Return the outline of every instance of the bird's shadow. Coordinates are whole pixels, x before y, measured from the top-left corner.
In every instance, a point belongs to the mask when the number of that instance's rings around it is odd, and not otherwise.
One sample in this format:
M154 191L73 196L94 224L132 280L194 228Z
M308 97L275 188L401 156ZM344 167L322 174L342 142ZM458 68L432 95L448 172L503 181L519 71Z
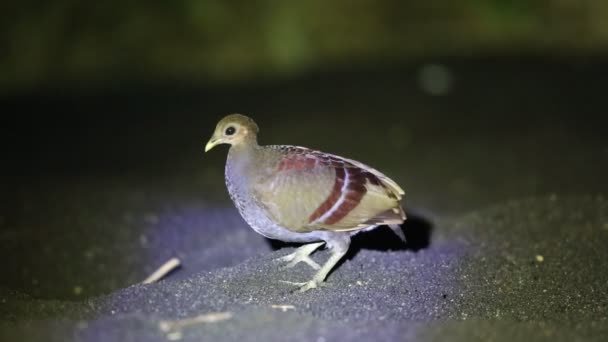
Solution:
M406 238L405 244L388 226L381 226L373 230L356 234L352 238L350 247L346 255L340 262L340 264L347 260L354 258L360 250L365 249L384 251L394 250L395 251L403 250L416 251L427 248L431 242L431 237L433 229L433 225L431 221L424 217L413 213L408 213L408 219L400 226ZM285 243L281 241L268 239L266 240L274 251L286 247L297 247L302 244Z

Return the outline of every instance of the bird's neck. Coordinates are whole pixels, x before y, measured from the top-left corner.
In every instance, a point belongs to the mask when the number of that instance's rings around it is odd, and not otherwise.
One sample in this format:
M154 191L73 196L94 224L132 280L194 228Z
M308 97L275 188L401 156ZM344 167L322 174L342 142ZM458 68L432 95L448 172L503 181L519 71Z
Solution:
M250 171L256 167L255 163L257 159L256 157L260 152L260 147L255 140L231 146L228 153L227 167L231 169L233 175L246 176Z

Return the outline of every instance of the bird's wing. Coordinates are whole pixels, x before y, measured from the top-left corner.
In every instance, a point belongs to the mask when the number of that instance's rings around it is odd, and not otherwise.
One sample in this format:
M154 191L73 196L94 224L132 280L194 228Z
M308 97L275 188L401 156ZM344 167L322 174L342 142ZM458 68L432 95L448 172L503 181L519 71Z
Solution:
M316 230L347 231L360 229L374 225L402 223L405 217L400 201L404 191L393 181L378 171L356 161L300 147L282 147L283 152L277 161L273 171L254 185L253 195L275 222L288 229L297 232L306 232Z

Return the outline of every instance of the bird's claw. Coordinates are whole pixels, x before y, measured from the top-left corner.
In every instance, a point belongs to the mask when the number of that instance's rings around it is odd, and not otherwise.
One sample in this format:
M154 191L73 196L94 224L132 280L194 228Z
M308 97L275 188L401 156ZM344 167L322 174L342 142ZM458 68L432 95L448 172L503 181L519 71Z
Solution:
M311 289L317 288L319 285L315 280L311 280L307 282L295 282L279 280L281 282L299 287L298 292L302 293L307 291Z

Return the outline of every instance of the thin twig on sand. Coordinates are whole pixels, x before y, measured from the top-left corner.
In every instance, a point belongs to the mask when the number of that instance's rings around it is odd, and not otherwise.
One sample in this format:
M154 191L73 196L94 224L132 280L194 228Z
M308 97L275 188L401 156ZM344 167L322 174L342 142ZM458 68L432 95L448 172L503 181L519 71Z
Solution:
M293 305L278 305L274 304L270 307L274 309L279 309L285 312L289 310L295 310L295 306Z
M159 329L166 333L173 331L180 331L184 328L189 326L201 324L206 323L213 323L231 319L233 315L231 312L218 312L212 313L204 314L179 320L167 321L169 320L159 321Z
M142 282L144 284L150 284L158 281L164 277L169 273L176 268L180 266L180 259L173 257L162 265Z

